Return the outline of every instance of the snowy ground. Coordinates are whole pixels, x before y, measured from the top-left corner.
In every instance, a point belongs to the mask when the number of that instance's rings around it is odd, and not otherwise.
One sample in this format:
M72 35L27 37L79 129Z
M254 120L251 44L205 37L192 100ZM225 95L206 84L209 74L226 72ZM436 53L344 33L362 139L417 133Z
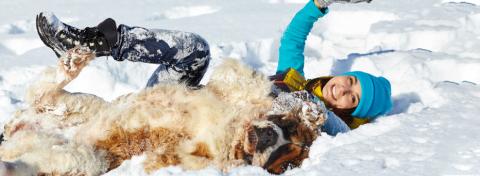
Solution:
M394 111L386 117L351 132L334 137L324 135L314 142L309 157L300 168L287 171L285 175L480 175L480 85L480 0L374 0L371 4L333 5L329 14L318 22L307 42L306 56L307 60L305 71L307 77L336 74L352 70L361 70L387 77L392 83L394 102ZM35 14L41 11L54 11L63 21L82 27L95 24L106 17L112 17L120 23L156 28L175 29L199 33L210 42L213 56L213 64L203 82L208 82L208 75L223 58L230 57L236 58L267 74L274 73L276 67L278 42L282 32L295 12L302 7L306 0L250 0L232 1L210 0L139 0L135 1L119 0L107 0L103 1L85 0L60 1L56 0L16 0L12 1L0 1L0 78L0 126L8 120L14 111L24 105L22 100L26 88L44 68L55 63L55 55L41 43L36 34L34 24ZM99 58L68 86L68 90L95 94L109 100L126 93L142 89L156 65L126 62L117 62L110 58ZM146 175L140 168L144 157L140 156L125 162L122 166L105 175ZM160 170L152 175L223 175L220 171L211 168L199 171L184 171L176 166ZM228 175L267 175L263 169L254 167L243 167L232 170Z

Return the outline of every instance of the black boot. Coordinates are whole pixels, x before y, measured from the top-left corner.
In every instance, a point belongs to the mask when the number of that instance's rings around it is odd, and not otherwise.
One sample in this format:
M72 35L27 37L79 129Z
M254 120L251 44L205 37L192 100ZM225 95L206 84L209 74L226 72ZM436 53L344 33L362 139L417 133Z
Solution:
M62 22L54 15L50 13L43 13L43 12L37 15L36 22L37 31L43 43L52 49L59 58L62 55L68 50L78 45L87 47L93 51L95 51L97 57L102 56L107 56L111 55L111 50L118 41L118 34L116 24L114 20L110 18L106 19L95 27L88 27L84 29L79 29L66 24Z

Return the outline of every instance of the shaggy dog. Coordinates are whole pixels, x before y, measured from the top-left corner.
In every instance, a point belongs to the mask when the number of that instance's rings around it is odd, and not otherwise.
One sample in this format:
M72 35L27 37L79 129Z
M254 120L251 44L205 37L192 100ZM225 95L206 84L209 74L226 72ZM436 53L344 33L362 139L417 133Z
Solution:
M146 154L144 167L147 172L171 165L178 165L186 169L199 169L212 166L225 171L232 167L249 164L262 167L273 173L283 173L287 168L299 166L308 155L308 148L317 136L316 128L324 122L323 112L315 105L294 97L301 103L285 108L283 104L270 96L271 84L266 77L232 60L227 60L215 70L208 84L199 90L192 90L183 85L160 85L123 96L109 103L94 95L67 92L62 88L76 78L83 68L94 58L95 54L83 48L73 48L59 60L57 68L50 68L46 70L41 80L28 90L25 101L30 104L29 108L17 111L11 121L5 126L4 141L0 147L0 173L8 174L75 175L99 175L117 167L124 161L135 155Z

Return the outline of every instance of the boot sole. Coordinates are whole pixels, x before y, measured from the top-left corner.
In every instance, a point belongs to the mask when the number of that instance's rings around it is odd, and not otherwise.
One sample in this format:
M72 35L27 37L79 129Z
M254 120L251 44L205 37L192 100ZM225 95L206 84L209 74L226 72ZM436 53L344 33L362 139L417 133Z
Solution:
M50 26L46 18L43 14L43 12L36 16L36 26L37 32L40 38L44 44L48 47L52 49L58 58L61 57L62 54L66 52L64 48L55 44L55 43L59 43L59 41L51 41L55 38L54 34L52 37L52 31L48 31L51 29L49 28L45 29L46 26Z

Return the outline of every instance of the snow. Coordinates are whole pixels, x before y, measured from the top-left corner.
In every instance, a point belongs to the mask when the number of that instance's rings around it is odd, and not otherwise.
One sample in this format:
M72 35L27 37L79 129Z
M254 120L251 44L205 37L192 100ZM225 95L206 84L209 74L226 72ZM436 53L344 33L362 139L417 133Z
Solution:
M314 142L308 158L301 167L287 171L284 175L480 175L480 98L480 5L480 0L375 0L368 4L335 4L331 6L330 13L318 21L306 43L306 57L305 72L307 77L323 76L353 70L360 70L388 78L391 82L394 105L393 111L385 117L350 132L333 137L324 134ZM210 69L202 83L206 83L212 70L225 58L236 58L266 74L274 74L278 55L279 38L294 13L303 6L306 0L260 0L225 1L205 0L163 1L139 0L134 3L126 0L107 0L99 2L92 0L51 1L45 0L20 0L16 1L1 1L0 26L0 126L9 120L16 109L24 106L23 97L26 89L45 67L55 65L55 54L42 44L36 33L34 24L36 12L53 11L61 19L73 25L82 27L94 25L108 16L120 23L155 28L173 29L198 33L209 41L213 58ZM143 88L157 65L141 63L118 62L110 58L102 57L95 60L67 87L68 91L90 93L109 100L126 93L138 91ZM143 155L127 160L118 168L104 175L147 175L142 168ZM195 171L183 170L177 167L168 167L155 172L150 175L224 175L221 171L211 168ZM268 175L266 171L258 167L249 166L232 169L227 175Z
M188 7L181 6L177 7L174 7L159 14L155 14L149 19L153 20L172 19L178 19L180 18L193 17L208 14L214 13L220 10L220 9L214 7L208 6L192 6Z
M12 51L17 55L21 55L33 49L35 49L44 46L44 45L41 40L37 39L27 38L17 38L13 39L7 40L1 43L8 49Z
M479 5L480 4L480 0L445 0L441 2L448 3L470 3L475 5Z

